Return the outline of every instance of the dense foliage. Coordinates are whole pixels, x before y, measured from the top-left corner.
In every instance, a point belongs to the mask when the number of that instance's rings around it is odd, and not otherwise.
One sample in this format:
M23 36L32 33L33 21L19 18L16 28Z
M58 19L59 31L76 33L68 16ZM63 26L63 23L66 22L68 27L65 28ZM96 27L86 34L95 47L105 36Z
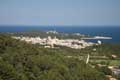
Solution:
M62 54L69 53L67 50L57 49L48 49L42 48L37 45L28 44L23 41L16 40L11 38L11 37L4 35L0 35L0 80L103 80L105 79L104 74L103 74L90 66L91 65L86 65L84 61L74 58L67 58Z

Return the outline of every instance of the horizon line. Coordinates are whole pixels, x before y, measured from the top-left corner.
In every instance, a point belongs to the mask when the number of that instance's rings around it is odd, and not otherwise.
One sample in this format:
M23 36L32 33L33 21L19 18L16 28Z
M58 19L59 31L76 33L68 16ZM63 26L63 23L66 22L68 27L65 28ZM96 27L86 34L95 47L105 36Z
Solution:
M120 25L0 25L0 27L34 27L32 26L37 27L120 27Z

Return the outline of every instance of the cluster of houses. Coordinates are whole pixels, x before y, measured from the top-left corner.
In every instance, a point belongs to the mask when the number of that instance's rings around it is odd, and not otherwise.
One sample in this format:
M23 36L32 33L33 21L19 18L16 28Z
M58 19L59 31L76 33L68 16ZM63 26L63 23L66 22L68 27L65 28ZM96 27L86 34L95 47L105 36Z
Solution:
M84 48L89 46L93 46L95 43L89 42L83 41L85 40L71 39L59 39L55 37L53 38L51 38L51 36L46 37L48 38L33 37L14 37L12 38L23 40L21 41L25 41L29 43L36 44L37 43L41 45L44 45L45 48L54 48L54 45L63 46L71 48L78 49ZM100 42L100 40L98 44L102 44Z

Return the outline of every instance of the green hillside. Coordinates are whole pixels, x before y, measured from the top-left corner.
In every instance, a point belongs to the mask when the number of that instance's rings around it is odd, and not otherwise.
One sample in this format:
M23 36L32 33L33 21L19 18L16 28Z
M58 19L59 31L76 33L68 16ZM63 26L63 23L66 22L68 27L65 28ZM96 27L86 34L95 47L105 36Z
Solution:
M17 40L13 39L9 36L4 35L0 35L0 80L105 80L105 75L104 77L103 73L99 72L94 68L93 69L90 65L86 65L85 62L76 58L66 58L64 54L69 53L67 50L57 49L49 49L43 48L37 45L28 44L23 41L24 42Z

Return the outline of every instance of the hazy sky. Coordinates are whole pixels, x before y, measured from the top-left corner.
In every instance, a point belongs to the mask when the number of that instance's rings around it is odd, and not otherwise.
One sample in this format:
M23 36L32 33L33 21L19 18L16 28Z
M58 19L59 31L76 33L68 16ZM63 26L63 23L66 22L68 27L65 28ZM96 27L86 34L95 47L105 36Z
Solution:
M120 0L0 0L0 25L85 25L90 26L95 25L93 26L109 25L113 25L120 26Z

